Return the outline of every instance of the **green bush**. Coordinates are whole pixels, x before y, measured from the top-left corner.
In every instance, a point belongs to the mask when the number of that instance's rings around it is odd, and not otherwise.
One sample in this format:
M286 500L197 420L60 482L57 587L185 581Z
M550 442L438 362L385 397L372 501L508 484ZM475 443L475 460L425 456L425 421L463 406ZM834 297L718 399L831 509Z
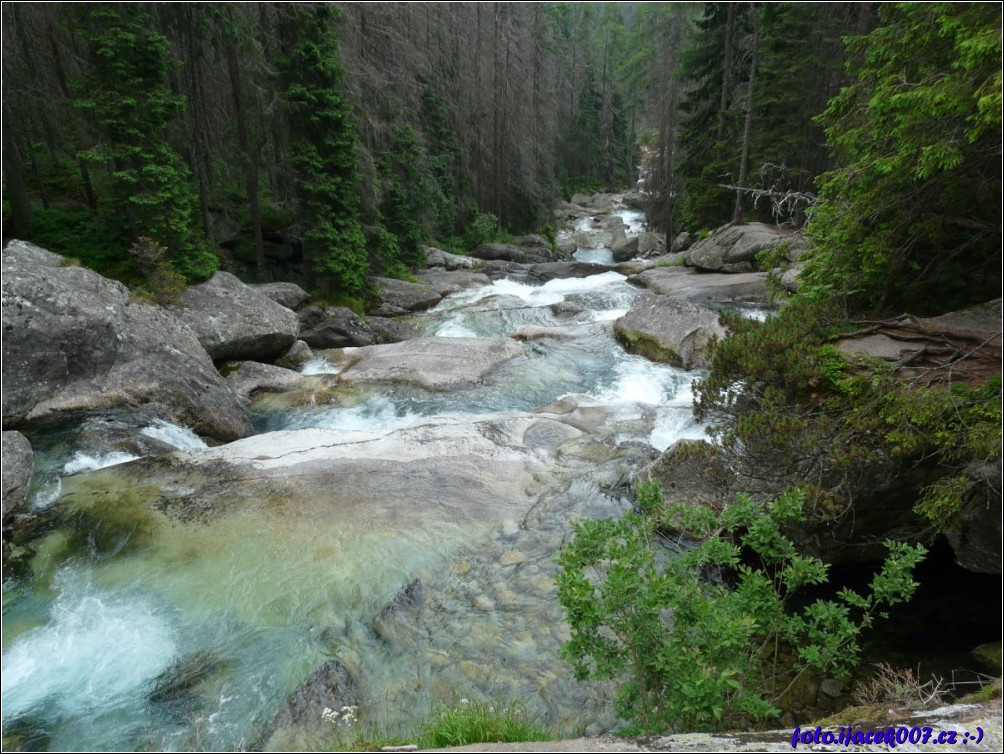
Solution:
M579 679L616 679L622 683L616 698L618 713L644 733L713 729L765 720L779 713L774 703L791 681L811 667L840 677L858 662L860 631L870 626L882 608L910 599L916 587L911 571L926 553L923 547L887 541L888 558L865 596L843 588L831 599L820 599L795 607L792 599L806 587L826 584L828 567L818 559L799 555L780 527L801 520L804 495L795 489L766 504L742 496L720 513L695 506L662 506L662 489L655 484L638 488L638 510L621 518L576 523L574 539L559 552L558 596L573 634L561 651ZM791 667L777 667L780 647L787 647Z

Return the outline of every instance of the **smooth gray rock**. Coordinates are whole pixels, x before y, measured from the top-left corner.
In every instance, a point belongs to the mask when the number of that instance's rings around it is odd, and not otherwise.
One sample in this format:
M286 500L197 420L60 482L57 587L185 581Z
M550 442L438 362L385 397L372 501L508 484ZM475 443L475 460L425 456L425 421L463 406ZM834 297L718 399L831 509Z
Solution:
M276 365L288 369L298 369L313 358L313 354L308 344L301 340L297 340L283 356L279 357L276 361Z
M232 391L243 401L250 401L251 396L257 391L270 392L284 392L295 389L301 383L304 378L302 374L282 367L250 361L244 361L237 370L227 376L226 380Z
M966 498L955 520L955 526L945 533L957 561L963 568L973 572L1000 575L1002 571L1001 545L1002 539L1001 500L1002 471L1001 458L987 464L972 464L966 468L967 485Z
M267 361L277 358L286 352L297 338L300 324L295 313L242 282L233 274L218 271L209 281L186 289L180 296L180 304L171 308L176 317L194 330L206 352L216 361L245 359Z
M615 262L625 262L637 256L639 248L639 238L637 236L629 238L625 238L615 243L612 247L613 258Z
M346 355L350 363L340 374L340 379L347 383L397 383L410 384L432 391L446 391L480 383L501 366L512 359L525 357L523 347L513 340L506 338L420 338L405 342L359 348Z
M18 431L2 431L2 521L7 524L9 516L18 512L25 502L33 473L34 463L33 453L29 440Z
M646 293L636 298L628 312L614 323L614 331L618 340L627 351L684 369L701 368L705 366L708 344L712 337L723 337L727 332L719 323L719 316L716 312L685 301L680 301L650 293Z
M310 295L298 285L290 282L274 282L270 283L258 284L251 286L254 290L282 306L295 311L305 304L309 299Z
M411 325L396 319L372 316L367 319L367 323L374 337L376 344L398 343L420 337L419 331Z
M557 261L554 252L546 243L541 245L520 245L497 243L484 243L471 251L471 256L487 261L497 260L524 264L529 263L540 263Z
M613 266L575 260L563 261L530 265L528 271L536 279L544 282L555 279L582 278L614 270Z
M644 210L647 204L648 197L644 192L638 191L631 191L623 194L622 201L625 206L633 209Z
M421 284L433 290L443 297L465 290L481 288L491 284L491 279L483 273L470 270L457 270L429 269L418 272L418 277Z
M475 264L473 259L469 257L455 254L430 246L423 247L426 254L426 263L429 268L443 268L447 270L469 270L474 268Z
M742 225L722 227L706 238L692 245L689 252L688 263L695 268L706 271L731 273L755 271L759 269L757 258L758 253L788 238L790 234L786 234L778 228L760 223L751 223Z
M768 303L770 296L767 284L768 273L699 273L692 269L680 266L651 268L628 278L628 282L645 287L656 293L698 304L712 304L746 302Z
M425 285L389 278L376 277L371 280L378 288L378 302L368 313L378 316L397 316L411 312L424 310L433 307L442 299L442 295Z
M648 231L638 237L638 255L646 259L657 257L665 253L665 238L663 234L652 231Z
M307 307L299 313L301 326L300 337L309 347L318 349L337 348L371 345L375 342L375 337L366 323L360 316L346 307L328 307L322 310L317 307Z
M76 412L96 412L116 407L133 408L141 405L145 413L188 425L198 433L226 441L246 436L253 431L245 409L227 386L192 330L165 309L148 303L132 301L127 287L81 267L59 266L60 257L16 241L2 253L3 301L3 424L11 428L42 420L57 423L69 421Z

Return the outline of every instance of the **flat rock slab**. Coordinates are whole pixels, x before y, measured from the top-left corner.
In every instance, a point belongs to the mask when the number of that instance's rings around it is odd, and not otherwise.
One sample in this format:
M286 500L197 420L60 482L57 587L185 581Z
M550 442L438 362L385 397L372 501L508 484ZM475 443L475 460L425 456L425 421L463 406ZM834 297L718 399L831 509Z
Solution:
M377 286L379 301L369 313L378 316L386 317L397 316L411 312L424 310L433 307L444 297L435 290L427 285L389 278L376 277L371 280Z
M769 274L761 272L735 273L702 273L683 267L673 266L648 269L628 278L629 283L643 286L656 293L701 304L733 303L738 302L767 302L770 296L766 281Z
M346 351L346 355L350 362L340 375L342 381L352 383L397 383L414 385L430 391L442 392L481 383L495 370L512 359L525 357L524 349L520 344L510 338L419 338L403 342L372 346Z
M251 396L257 391L270 392L284 392L295 389L303 381L304 376L298 372L277 366L249 361L242 363L238 369L227 376L226 380L232 391L244 401L249 401Z
M442 297L465 290L475 289L491 285L491 279L483 273L469 270L433 268L421 271L418 275L421 284L435 291Z

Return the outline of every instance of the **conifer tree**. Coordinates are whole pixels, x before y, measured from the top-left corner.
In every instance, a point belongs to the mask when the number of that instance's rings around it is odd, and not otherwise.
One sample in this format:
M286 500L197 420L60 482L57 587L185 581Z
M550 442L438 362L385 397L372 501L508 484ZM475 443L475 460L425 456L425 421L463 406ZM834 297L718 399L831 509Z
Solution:
M129 237L149 237L167 248L174 267L190 281L208 277L215 269L218 261L192 233L192 215L195 200L187 167L168 139L168 129L184 105L183 98L172 94L167 83L172 65L167 37L155 30L151 14L140 4L99 4L91 10L81 31L88 43L91 56L91 69L77 84L81 95L74 103L96 127L94 146L80 154L85 161L110 167L110 189L102 205L120 216Z
M287 99L291 108L291 129L293 133L293 162L299 174L299 188L306 216L305 258L317 283L324 287L331 285L340 293L356 296L363 291L368 266L365 237L359 219L360 204L356 188L359 178L357 167L358 137L350 105L343 90L343 71L339 61L337 36L335 31L336 11L324 4L298 11L290 24L293 43L283 67Z

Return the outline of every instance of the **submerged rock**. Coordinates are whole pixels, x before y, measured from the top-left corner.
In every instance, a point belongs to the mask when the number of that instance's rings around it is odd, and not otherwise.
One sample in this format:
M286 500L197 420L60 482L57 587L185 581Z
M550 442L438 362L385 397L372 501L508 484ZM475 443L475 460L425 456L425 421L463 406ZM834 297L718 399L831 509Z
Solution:
M250 360L267 361L277 358L287 351L297 338L299 323L295 313L240 280L230 273L218 272L209 281L188 288L181 294L180 305L172 308L175 315L197 333L200 343L214 360Z
M225 383L193 331L162 307L132 300L128 288L82 267L62 266L62 257L16 240L2 253L4 357L3 421L8 428L42 420L58 424L77 419L81 412L99 412L110 408L143 406L145 411L189 426L201 434L227 441L248 435L253 430L246 411ZM266 299L258 297L294 318L294 314Z
M223 665L219 657L209 651L201 650L184 655L154 679L148 698L152 702L172 705L185 704L195 685Z
M634 301L628 313L614 322L614 330L618 340L626 350L654 361L668 363L682 369L692 369L706 366L707 349L711 338L724 336L726 332L719 322L719 315L714 311L697 306L691 303L649 293L645 293Z
M342 380L349 383L396 383L409 384L433 391L446 391L481 383L495 370L510 360L524 356L524 348L510 338L420 338L401 343L371 346L351 351L347 356L350 362L340 375Z

